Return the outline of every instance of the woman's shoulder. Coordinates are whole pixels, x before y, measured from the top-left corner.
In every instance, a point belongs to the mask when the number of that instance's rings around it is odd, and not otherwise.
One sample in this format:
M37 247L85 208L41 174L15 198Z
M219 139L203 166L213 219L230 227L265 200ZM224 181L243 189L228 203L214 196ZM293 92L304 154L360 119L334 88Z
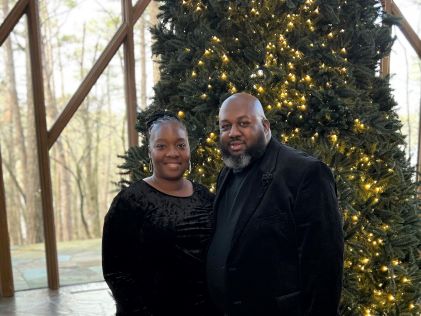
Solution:
M144 180L140 179L142 180L137 180L124 187L121 191L123 192L123 197L128 198L126 197L134 198L132 197L137 198L143 195L144 195L147 186Z
M120 189L120 190L114 198L110 206L109 213L130 213L134 211L138 211L141 204L145 196L145 188L142 184L142 181L136 181L127 186Z

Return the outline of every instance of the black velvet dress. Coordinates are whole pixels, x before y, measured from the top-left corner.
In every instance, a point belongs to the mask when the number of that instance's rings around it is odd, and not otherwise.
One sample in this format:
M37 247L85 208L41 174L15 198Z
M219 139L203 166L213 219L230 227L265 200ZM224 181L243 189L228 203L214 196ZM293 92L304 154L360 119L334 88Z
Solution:
M103 269L104 277L114 296L117 307L117 315L151 315L155 316L168 315L215 315L208 298L207 289L205 282L205 263L206 252L211 232L211 224L213 195L203 186L193 183L193 195L188 197L175 197L159 191L142 180L121 191L114 199L105 218L102 243Z

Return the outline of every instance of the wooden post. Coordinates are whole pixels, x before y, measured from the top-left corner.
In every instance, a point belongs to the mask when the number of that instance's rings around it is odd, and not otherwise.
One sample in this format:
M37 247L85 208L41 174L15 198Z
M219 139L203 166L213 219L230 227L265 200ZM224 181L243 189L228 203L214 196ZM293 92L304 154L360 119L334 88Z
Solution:
M421 112L420 110L419 119L418 140L417 160L416 171L417 169L416 177L416 181L420 181L421 165ZM418 186L419 197L420 196L421 198L421 186ZM421 99L420 102L420 107L419 107L421 110Z
M46 116L43 81L42 70L42 62L40 29L38 0L31 0L27 9L28 23L28 31L30 51L31 71L32 86L35 111L34 110L38 158L41 192L44 236L45 240L46 261L47 265L48 287L51 289L59 289L59 284L57 249L55 231L54 214L52 198L52 190L50 168L48 139L47 135Z
M380 62L380 75L383 77L385 77L389 75L390 73L390 55L383 57ZM384 10L389 14L392 14L392 8L391 10L392 0L383 0L382 2ZM389 26L389 32L391 32L391 28Z
M13 275L12 270L10 247L7 218L5 195L5 190L3 178L2 165L1 146L0 148L0 296L5 297L10 297L14 295Z
M138 134L135 127L137 115L137 108L135 70L134 45L133 32L133 9L131 0L122 0L123 22L128 25L126 36L124 42L124 62L125 90L125 94L127 110L127 115L128 123L127 121L128 133L128 143L129 147L138 145Z
M0 297L12 297L14 294L14 287L12 265L11 258L10 243L7 218L6 201L6 197L3 176L2 165L1 146L0 149ZM29 0L19 0L12 9L0 26L0 46L2 45L25 12L27 8Z

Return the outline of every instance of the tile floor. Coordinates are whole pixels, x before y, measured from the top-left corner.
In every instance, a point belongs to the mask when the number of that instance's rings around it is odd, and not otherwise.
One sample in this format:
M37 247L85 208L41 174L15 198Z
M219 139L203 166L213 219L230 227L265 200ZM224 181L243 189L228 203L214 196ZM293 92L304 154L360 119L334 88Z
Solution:
M14 297L10 298L0 298L0 315L3 316L108 316L115 315L115 306L109 290L105 282L98 282L80 285L65 286L56 291L45 289L28 290L16 292Z
M60 280L60 289L56 291L47 289L47 284L44 245L40 244L12 247L12 260L15 296L11 298L0 298L0 316L68 316L110 316L115 314L115 306L109 290L105 282L103 282L101 263L101 239L96 239L57 243Z
M89 240L80 240L65 242L59 242L57 245L59 272L61 286L68 285L103 281L101 262L101 239L91 239ZM14 284L15 291L39 288L44 288L48 287L46 269L44 243L11 247Z

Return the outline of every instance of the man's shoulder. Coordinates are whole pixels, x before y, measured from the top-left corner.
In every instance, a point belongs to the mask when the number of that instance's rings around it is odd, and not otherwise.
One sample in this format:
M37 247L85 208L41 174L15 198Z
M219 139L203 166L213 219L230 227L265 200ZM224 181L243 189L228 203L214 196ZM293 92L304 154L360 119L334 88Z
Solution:
M320 163L321 161L315 157L304 151L297 149L285 144L280 142L273 138L271 142L272 151L278 152L278 158L280 161L280 163L285 163L285 162L298 164L302 166L302 164L307 164Z
M332 174L332 171L329 166L319 159L306 152L292 147L285 144L281 143L275 139L272 145L272 152L270 156L277 157L276 159L274 172L278 174L287 175L294 178L301 178L301 175L308 174Z

